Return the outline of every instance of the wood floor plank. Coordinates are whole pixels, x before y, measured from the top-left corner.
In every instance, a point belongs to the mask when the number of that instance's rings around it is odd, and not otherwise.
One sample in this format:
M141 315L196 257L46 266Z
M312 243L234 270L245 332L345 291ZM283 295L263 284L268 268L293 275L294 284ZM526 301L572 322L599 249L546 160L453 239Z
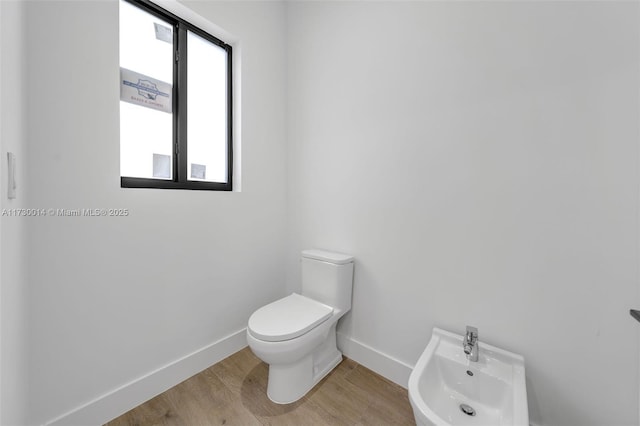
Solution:
M293 404L288 404L296 406L292 409L288 410L282 410L279 414L269 415L259 415L258 417L263 425L268 426L290 426L313 425L325 425L338 426L344 424L332 420L326 416L321 407L307 399L303 399Z
M344 379L366 392L369 397L370 406L367 415L363 417L365 424L413 424L414 419L409 400L407 391L396 384L391 382L374 372L361 365L357 365ZM378 416L382 419L379 423L373 422L374 418L372 416L378 412Z
M394 411L390 411L386 408L377 404L371 404L357 423L356 426L411 426L415 425L413 415L409 416L405 415L397 415L398 413Z
M252 426L256 425L281 426L325 425L329 426L380 425L414 425L414 421L406 390L347 358L330 373L304 397L295 403L282 405L271 402L266 395L268 376L268 365L260 361L249 348L240 351L106 424L106 426L202 426L227 425Z
M145 425L154 426L169 426L183 424L176 417L176 413L167 398L166 394L163 393L108 423L109 426L141 426Z
M228 388L237 393L240 392L247 373L262 363L251 351L248 346L240 351L216 364L209 369L222 380Z
M366 391L355 386L345 380L343 376L336 374L329 377L307 396L308 399L314 402L324 410L322 411L331 415L331 419L343 422L343 424L355 424L363 415L369 404L369 398ZM325 417L325 420L331 420Z
M235 424L244 425L260 425L257 420L241 403L234 392L229 389L214 373L207 369L168 391L168 396L184 424L196 426Z

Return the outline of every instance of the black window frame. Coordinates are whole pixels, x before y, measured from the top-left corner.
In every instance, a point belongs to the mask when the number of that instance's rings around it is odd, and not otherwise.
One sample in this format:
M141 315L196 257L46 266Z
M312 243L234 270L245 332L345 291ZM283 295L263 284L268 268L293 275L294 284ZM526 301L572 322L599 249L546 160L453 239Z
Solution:
M122 188L141 188L232 191L233 163L233 103L232 46L205 31L148 0L123 0L173 25L173 43L174 49L172 98L173 118L173 171L171 180L163 179L132 177L120 176ZM187 123L188 114L187 107L187 64L188 60L187 41L187 30L222 48L227 52L227 183L188 180L188 169L187 154L188 146Z

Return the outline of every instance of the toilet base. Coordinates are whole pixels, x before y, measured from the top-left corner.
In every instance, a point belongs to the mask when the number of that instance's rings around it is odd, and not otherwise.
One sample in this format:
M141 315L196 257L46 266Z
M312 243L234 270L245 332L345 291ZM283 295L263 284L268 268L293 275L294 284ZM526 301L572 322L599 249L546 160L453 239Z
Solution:
M267 395L272 402L279 404L288 404L299 400L342 361L342 353L336 348L336 324L333 324L326 339L310 354L294 363L279 365L270 363L267 390Z

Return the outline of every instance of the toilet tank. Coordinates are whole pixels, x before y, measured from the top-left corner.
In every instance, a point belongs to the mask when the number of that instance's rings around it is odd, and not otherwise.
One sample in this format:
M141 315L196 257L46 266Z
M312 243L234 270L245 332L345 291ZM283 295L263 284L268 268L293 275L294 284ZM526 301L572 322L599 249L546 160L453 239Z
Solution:
M351 309L354 261L353 256L316 249L302 250L302 295L346 312Z

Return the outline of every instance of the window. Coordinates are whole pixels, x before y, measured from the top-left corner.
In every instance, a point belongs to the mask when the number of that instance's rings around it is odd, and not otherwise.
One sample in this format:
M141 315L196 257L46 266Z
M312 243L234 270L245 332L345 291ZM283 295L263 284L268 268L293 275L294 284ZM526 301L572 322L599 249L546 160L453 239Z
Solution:
M121 187L220 190L232 190L232 135L231 46L150 2L146 0L120 0L120 145Z

